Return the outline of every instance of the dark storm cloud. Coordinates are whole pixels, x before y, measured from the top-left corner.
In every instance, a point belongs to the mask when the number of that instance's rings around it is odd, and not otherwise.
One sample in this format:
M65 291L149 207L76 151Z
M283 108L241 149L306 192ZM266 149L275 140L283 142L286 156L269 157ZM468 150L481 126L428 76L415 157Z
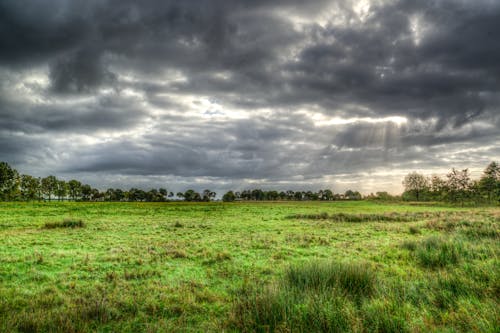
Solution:
M91 92L93 88L105 83L111 84L115 76L105 68L102 62L102 56L99 51L95 51L90 49L84 49L61 57L51 64L50 69L50 77L52 84L52 88L54 92L65 93L70 93Z
M496 148L500 142L500 40L496 35L500 28L500 3L493 1L418 1L402 0L369 2L369 8L357 1L171 1L149 0L138 2L128 0L84 1L53 0L49 1L8 0L0 3L0 126L1 139L0 158L29 168L35 158L68 174L81 172L148 176L207 177L243 182L248 179L278 182L293 179L320 179L325 176L366 171L367 164L374 170L383 168L446 167L456 152L468 149L472 166L499 157ZM485 146L481 159L470 148ZM61 140L74 138L72 146L63 147ZM446 144L449 157L439 153Z
M92 33L92 23L87 20L92 1L80 2L71 2L63 0L40 1L18 0L7 0L0 3L0 50L0 64L9 65L25 65L46 60L56 55L60 52L79 47L82 42Z
M131 98L114 95L80 101L76 103L62 101L40 104L36 106L17 101L5 101L0 109L0 128L14 132L22 132L26 134L58 132L73 133L86 133L91 134L97 131L122 130L136 125L148 116L138 101Z
M379 8L363 25L329 26L317 29L316 33L321 36L320 41L302 51L299 60L289 66L293 84L306 92L297 96L310 102L316 99L329 101L329 97L334 101L353 101L368 106L378 114L404 114L417 118L439 117L445 121L460 125L485 111L490 106L482 95L488 92L496 92L499 87L498 77L500 49L498 39L493 40L492 33L500 28L497 17L500 13L500 5L493 3L484 6L471 2L443 1L437 4L419 0L418 5L406 6L405 1ZM415 27L416 31L412 33L412 17L420 20L420 27ZM323 41L334 38L333 43Z

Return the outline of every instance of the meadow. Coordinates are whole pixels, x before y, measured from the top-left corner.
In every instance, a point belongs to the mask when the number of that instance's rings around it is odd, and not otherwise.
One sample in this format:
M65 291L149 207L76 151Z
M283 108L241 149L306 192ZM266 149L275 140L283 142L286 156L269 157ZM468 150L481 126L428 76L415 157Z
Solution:
M467 208L426 204L387 204L362 201L344 202L126 203L53 202L49 203L0 203L0 332L337 332L500 332L500 269L498 257L500 252L500 207Z

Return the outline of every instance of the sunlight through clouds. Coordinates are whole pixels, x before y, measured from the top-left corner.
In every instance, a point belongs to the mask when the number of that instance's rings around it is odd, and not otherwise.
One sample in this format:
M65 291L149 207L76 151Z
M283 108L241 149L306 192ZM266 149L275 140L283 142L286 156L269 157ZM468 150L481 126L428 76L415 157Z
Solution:
M19 171L42 176L55 173L105 187L121 182L153 187L157 181L177 182L180 190L187 186L220 186L220 190L246 186L310 188L329 186L369 191L376 187L395 193L402 187L396 178L413 169L439 173L454 167L467 167L475 172L500 156L499 74L500 45L494 31L499 30L500 4L494 1L441 1L365 0L260 2L256 1L200 2L146 0L140 7L134 1L85 2L59 1L26 1L26 11L13 1L1 6L12 27L0 39L0 159L14 165Z

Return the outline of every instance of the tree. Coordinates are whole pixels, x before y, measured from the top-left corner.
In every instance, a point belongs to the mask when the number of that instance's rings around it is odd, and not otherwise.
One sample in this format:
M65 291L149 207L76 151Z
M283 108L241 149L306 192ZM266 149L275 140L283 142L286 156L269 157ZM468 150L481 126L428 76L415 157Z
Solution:
M145 201L146 199L146 192L140 189L135 188L131 188L128 192L128 200L131 201Z
M125 194L123 191L123 190L116 188L118 189L108 188L104 194L104 200L109 201L121 201L125 198Z
M316 200L317 198L313 192L311 191L307 191L303 192L303 199L306 200Z
M162 188L161 187L158 191L162 198L161 202L162 201L164 201L168 200L167 197L168 199L168 194L169 194L167 190L168 189Z
M431 179L430 180L430 195L433 201L434 200L441 200L445 197L444 196L447 191L447 185L445 180L436 175L432 175Z
M104 193L104 200L107 201L116 201L115 198L115 190L112 188L108 188Z
M58 181L56 177L52 175L49 175L41 180L41 189L43 194L48 197L48 200L51 201L51 198L53 194L55 194L57 187L57 183Z
M27 175L23 174L20 178L20 187L21 199L24 200L28 200L26 201L40 199L39 195L40 189L40 180L30 175Z
M125 194L123 190L118 188L114 190L114 201L123 201L125 198Z
M236 197L236 196L233 191L228 191L228 192L224 194L222 200L225 202L231 202L235 201Z
M320 199L321 200L323 200L330 201L334 199L333 191L329 190L330 189L326 189L322 191L321 190Z
M240 194L240 198L244 200L250 200L251 198L251 191L249 190L243 190Z
M500 200L500 166L495 162L491 162L484 171L482 176L479 181L478 186L480 193L485 195L489 201L496 199L496 200Z
M267 194L267 200L277 200L279 197L279 193L277 191L273 190L272 191L268 191Z
M295 192L294 193L294 199L299 201L302 200L303 196L301 191L297 191Z
M210 201L216 196L216 192L210 191L209 189L205 189L202 194L202 200L208 202Z
M80 187L81 192L81 197L83 201L90 201L92 197L92 188L90 185L86 184L85 184Z
M201 201L201 197L199 193L191 189L190 189L183 193L184 200L189 202L194 201Z
M429 184L427 178L421 174L416 172L412 172L405 176L403 183L404 188L406 192L415 197L416 201L420 201L422 194L429 190Z
M68 189L69 195L73 201L74 199L75 201L81 197L82 193L81 189L82 185L81 182L78 181L73 179L68 182Z
M394 197L387 192L385 191L379 191L374 194L376 195L370 195L370 197L376 200L387 201L395 200L394 199Z
M251 199L259 201L264 199L264 194L262 190L260 189L255 189L251 191Z
M466 199L470 197L472 186L473 184L470 178L468 169L464 169L460 171L453 168L451 172L447 176L447 195L449 200L453 202L459 201L463 204Z
M101 194L99 190L95 188L91 188L91 200L94 201L101 201L99 200L103 199L103 194Z
M362 198L362 197L361 193L357 191L353 191L349 189L344 194L344 198L348 200L361 200Z
M14 169L6 162L0 162L0 200L11 200L13 197L16 190L18 177L19 177L18 172Z
M152 189L145 193L145 200L151 202L153 202L162 201L163 197L158 191L157 189Z
M56 184L56 194L58 197L58 199L59 201L63 199L67 196L68 188L68 187L67 183L63 180L58 180Z

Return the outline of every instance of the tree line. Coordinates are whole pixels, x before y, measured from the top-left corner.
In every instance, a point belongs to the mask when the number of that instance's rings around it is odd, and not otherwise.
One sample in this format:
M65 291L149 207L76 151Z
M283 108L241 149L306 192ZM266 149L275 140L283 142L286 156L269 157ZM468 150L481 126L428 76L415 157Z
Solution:
M281 191L271 190L267 191L259 189L254 189L252 190L246 190L239 192L229 191L221 198L227 202L240 200L241 201L266 201L285 200L292 201L290 200L300 201L305 200L322 201L345 200L361 200L362 196L360 192L349 190L344 193L333 193L333 191L329 189L320 190L316 192L312 191L291 191L293 190Z
M112 188L102 191L74 179L68 181L60 179L52 175L42 178L20 173L5 162L0 162L0 201L36 201L68 200L79 201L134 201L163 202L173 200L181 200L191 202L213 201L217 193L208 189L201 192L190 189L184 192L173 193L164 188L154 189L147 191L136 188L125 190L118 188ZM283 191L255 189L240 191L228 191L223 195L222 200L227 202L236 201L290 200L321 200L325 201L336 200L361 200L362 196L360 192L349 190L342 194L326 189L315 192L311 191Z
M403 184L405 190L402 196L402 200L423 201L444 201L462 204L466 202L479 203L500 202L500 165L496 162L491 162L485 169L479 179L473 180L468 169L459 170L454 168L444 178L434 175L428 177L422 174L415 172L410 173L404 177Z
M472 180L468 169L459 170L454 169L443 178L436 175L428 177L422 174L415 172L406 175L403 181L404 191L401 196L393 196L386 192L377 192L364 197L357 191L348 190L343 193L334 193L330 188L317 191L283 191L254 189L239 191L228 191L222 196L222 200L227 202L238 201L293 200L297 201L308 200L326 201L341 200L359 200L363 199L387 201L391 200L424 201L446 201L455 203L474 202L500 202L500 165L496 162L491 162L478 180ZM102 191L74 179L68 181L60 179L52 175L42 178L20 173L5 162L0 162L0 201L64 200L83 201L137 201L160 202L175 200L182 200L190 202L211 201L215 199L216 193L208 189L198 192L192 189L182 192L173 193L164 188L154 189L147 191L136 188L125 190L118 188L112 188Z
M160 202L169 201L174 197L174 193L168 191L165 188L153 189L146 191L136 188L131 188L128 190L123 190L119 188L110 188L104 191L101 191L89 185L74 179L67 181L58 178L52 175L42 178L24 174L21 175L6 162L0 162L0 200L5 201L33 201L37 200L42 201L62 200L85 201L137 201ZM177 193L177 197L189 201L210 201L215 197L216 193L209 190L204 190L201 194L192 190L188 190L183 193Z

